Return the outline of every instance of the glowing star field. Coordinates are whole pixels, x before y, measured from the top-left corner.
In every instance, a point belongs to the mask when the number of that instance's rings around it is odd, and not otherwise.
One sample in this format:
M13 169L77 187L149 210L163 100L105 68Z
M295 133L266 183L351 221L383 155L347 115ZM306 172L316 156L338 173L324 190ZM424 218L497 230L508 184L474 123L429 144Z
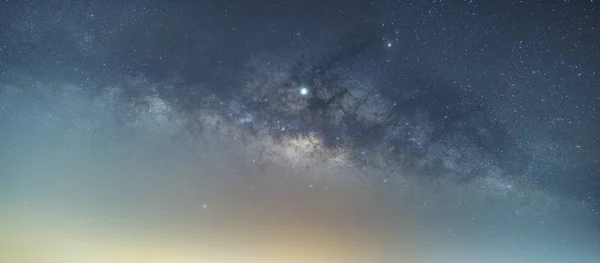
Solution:
M477 1L238 1L102 1L36 0L0 2L0 263L127 263L276 262L281 263L494 262L600 262L600 99L598 2L592 1L515 1L492 3Z

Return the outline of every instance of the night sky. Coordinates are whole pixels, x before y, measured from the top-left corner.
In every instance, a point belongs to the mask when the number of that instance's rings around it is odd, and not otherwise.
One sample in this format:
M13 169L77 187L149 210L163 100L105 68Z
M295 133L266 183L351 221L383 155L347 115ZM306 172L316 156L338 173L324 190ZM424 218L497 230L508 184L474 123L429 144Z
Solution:
M0 261L5 263L104 262L541 262L600 262L600 6L596 0L566 1L453 1L277 0L163 1L1 1L0 11Z

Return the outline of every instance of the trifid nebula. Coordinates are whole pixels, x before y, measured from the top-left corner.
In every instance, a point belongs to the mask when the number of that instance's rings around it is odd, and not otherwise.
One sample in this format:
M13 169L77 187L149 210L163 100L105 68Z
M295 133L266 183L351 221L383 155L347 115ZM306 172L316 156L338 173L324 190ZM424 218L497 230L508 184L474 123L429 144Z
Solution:
M1 0L0 7L0 263L252 263L524 262L600 263L600 4L595 0L528 0L490 1L468 0L262 0L168 1L164 0L100 1L50 0Z

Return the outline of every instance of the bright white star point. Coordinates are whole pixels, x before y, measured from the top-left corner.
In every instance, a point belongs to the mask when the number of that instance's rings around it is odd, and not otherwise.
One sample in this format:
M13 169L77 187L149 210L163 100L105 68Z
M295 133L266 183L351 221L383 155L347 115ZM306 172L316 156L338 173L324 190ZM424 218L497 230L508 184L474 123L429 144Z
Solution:
M308 88L304 87L301 87L299 93L300 91L300 95L304 96L308 95L309 91Z

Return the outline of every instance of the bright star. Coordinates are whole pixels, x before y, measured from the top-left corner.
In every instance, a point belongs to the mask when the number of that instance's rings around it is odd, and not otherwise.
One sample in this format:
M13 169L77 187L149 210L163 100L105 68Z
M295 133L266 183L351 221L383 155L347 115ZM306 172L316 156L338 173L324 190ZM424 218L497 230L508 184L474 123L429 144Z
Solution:
M302 87L300 90L300 95L304 96L308 95L309 91L306 87Z

